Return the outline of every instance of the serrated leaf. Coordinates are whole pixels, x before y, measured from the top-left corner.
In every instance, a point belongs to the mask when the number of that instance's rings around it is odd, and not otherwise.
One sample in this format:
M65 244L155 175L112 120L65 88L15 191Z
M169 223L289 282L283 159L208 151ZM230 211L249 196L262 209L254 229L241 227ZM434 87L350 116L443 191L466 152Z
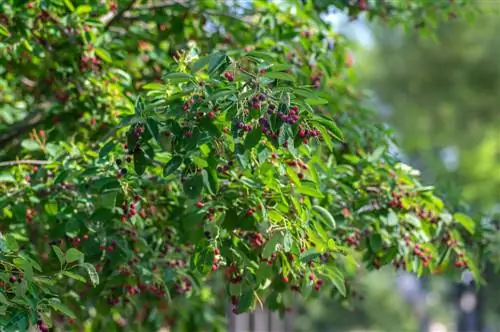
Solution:
M292 74L281 72L266 72L263 76L267 78L294 82L297 79Z
M201 69L206 66L209 62L211 58L210 54L209 56L200 57L199 59L192 64L191 69L191 73L194 74Z
M63 275L64 275L70 278L77 280L81 282L86 283L86 278L78 274L68 271L63 271Z
M63 265L65 262L65 258L64 254L60 248L58 246L52 245L52 247L61 265Z
M0 183L5 182L13 183L17 181L15 179L11 174L5 173L1 174L0 175Z
M298 188L297 187L297 192L299 192L301 194L313 197L319 198L323 198L324 196L324 194L317 189L309 186L302 186Z
M303 262L308 262L313 260L321 255L316 249L312 248L300 254L299 259Z
M74 248L69 248L65 255L65 260L69 263L79 260L82 256L83 258L83 253L78 250Z
M267 258L271 256L276 250L278 243L280 243L283 237L281 233L276 233L264 246L262 252L262 256L263 258Z
M21 146L27 150L30 151L36 151L41 149L39 143L33 140L27 139L26 139L21 142Z
M102 48L96 48L95 51L96 55L100 58L107 63L112 63L112 59L111 56L108 51Z
M453 216L455 220L463 226L470 234L474 234L475 232L475 222L468 216L464 214L460 213L455 213Z
M0 293L0 303L7 304L8 306L9 302L8 300L5 296L1 291Z
M164 76L164 79L172 81L179 81L177 82L187 81L193 78L193 76L189 74L178 72L173 72L175 73L170 73Z
M314 205L313 207L313 211L323 220L328 227L332 227L334 230L336 227L336 223L333 217L330 213L329 211L322 207L317 205Z
M164 86L160 83L149 83L142 86L142 89L147 90L160 90L164 89Z
M177 170L181 165L183 160L183 158L179 156L174 156L165 166L163 170L163 176L165 177L171 174Z
M87 271L89 275L91 282L92 283L94 287L99 284L99 276L95 268L92 264L88 263L84 263L80 265L85 268Z
M74 312L69 308L60 302L56 299L50 299L49 301L49 305L54 309L62 313L71 318L76 318L76 316Z
M101 158L101 159L107 156L111 150L115 147L117 143L113 141L110 141L102 147L99 153L99 158Z

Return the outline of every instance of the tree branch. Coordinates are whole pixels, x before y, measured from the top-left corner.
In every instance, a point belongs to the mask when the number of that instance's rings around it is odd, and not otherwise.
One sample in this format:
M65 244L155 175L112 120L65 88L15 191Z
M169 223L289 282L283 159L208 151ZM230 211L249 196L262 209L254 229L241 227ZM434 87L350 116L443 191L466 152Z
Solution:
M3 148L9 142L15 138L24 134L29 131L40 123L44 120L44 114L45 114L44 110L37 110L28 114L25 119L12 125L6 132L0 134L0 148Z
M105 30L109 29L109 28L113 23L117 21L129 10L133 7L137 0L131 0L128 4L121 9L114 15L112 16L106 15L101 18L101 22L105 24Z
M12 160L14 161L10 161L0 162L0 167L6 167L18 165L22 164L41 165L45 165L53 163L53 161L43 160Z

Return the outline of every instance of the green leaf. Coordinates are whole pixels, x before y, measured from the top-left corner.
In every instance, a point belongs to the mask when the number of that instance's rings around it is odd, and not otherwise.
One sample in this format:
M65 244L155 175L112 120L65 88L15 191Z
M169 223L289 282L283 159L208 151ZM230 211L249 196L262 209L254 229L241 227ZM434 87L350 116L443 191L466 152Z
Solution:
M256 127L255 129L250 132L246 135L244 143L245 149L249 150L258 144L262 136L262 132L259 127Z
M64 275L70 278L77 280L81 282L86 283L86 278L78 274L68 271L63 271L63 275Z
M147 90L163 90L164 88L164 86L160 83L149 83L142 86L142 89Z
M210 62L211 56L203 56L205 57L201 57L196 61L192 64L191 69L191 73L194 74L198 71L204 67Z
M308 262L313 260L321 255L316 249L312 248L300 254L299 259L303 262Z
M205 186L211 194L217 194L218 190L219 190L218 177L216 171L210 168L208 168L202 171L203 181Z
M76 318L76 316L74 312L69 308L60 302L59 301L58 299L49 299L49 305L54 309L62 313L71 318Z
M257 51L253 51L246 54L246 55L251 57L261 59L263 60L271 63L274 62L277 57L278 56L274 53Z
M60 248L58 246L52 245L52 247L61 265L63 265L65 262L65 258L64 254Z
M138 149L134 151L134 169L137 175L141 176L145 171L149 162L145 155L144 151L142 149Z
M323 125L331 133L333 137L339 140L343 140L343 135L342 133L333 120L322 116L316 115L313 117L314 121L315 121Z
M332 228L335 229L336 227L336 223L333 217L330 213L329 211L322 207L317 205L314 205L313 207L313 211L324 221L327 226Z
M281 80L288 81L292 81L292 82L296 80L295 76L292 75L288 73L280 72L266 72L263 76L267 78Z
M280 233L276 233L264 246L262 252L262 256L263 258L267 258L271 256L276 250L277 245L282 241L283 235Z
M112 63L112 59L111 56L108 51L102 48L96 48L95 51L96 55L100 58L107 63Z
M163 176L166 177L174 172L181 166L183 159L182 157L178 156L174 156L165 166L163 170Z
M200 174L196 174L184 182L183 187L185 192L190 198L195 199L199 197L201 193L203 186L203 176Z
M309 186L304 186L304 185L298 188L297 187L297 191L302 194L305 195L318 198L323 198L324 196L324 194L317 189Z
M271 71L276 72L282 71L286 71L293 67L292 65L288 64L275 64L271 66Z
M70 248L66 253L65 258L68 263L70 263L79 260L82 256L83 258L83 253L78 250L74 248Z
M74 6L70 0L64 0L64 2L69 10L72 12L75 11L75 7Z
M16 181L14 177L10 174L6 173L2 173L1 175L0 173L0 183L4 182L15 183Z
M221 53L215 53L210 56L208 68L208 73L211 77L214 73L215 74L223 69L223 67L227 60L227 56L225 54Z
M53 216L57 215L58 211L58 206L57 202L53 201L45 204L44 209L47 214L51 216Z
M89 275L91 282L94 287L99 284L99 276L94 266L95 265L93 265L89 263L82 263L81 266L85 268L87 271Z
M242 296L239 299L237 306L237 311L240 313L248 311L254 304L254 294L252 288L248 290L243 292Z
M167 80L174 81L178 82L187 81L193 78L193 76L189 74L178 72L173 72L175 73L170 73L164 76L164 79Z
M33 140L27 139L26 139L21 142L21 146L27 150L30 151L36 151L41 149L39 143Z
M306 97L305 102L312 106L319 105L327 104L329 102L325 99L321 98L317 97L319 98L307 98Z
M9 302L8 300L5 296L1 291L0 293L0 303L7 304L8 306Z
M90 13L92 11L92 7L89 5L79 5L76 10L76 14L79 15Z
M326 275L331 281L336 288L342 296L346 297L346 292L344 276L343 275L337 268L331 266L326 269L327 272Z
M453 216L455 220L463 226L470 234L474 234L475 232L475 222L468 216L464 214L460 213L455 213Z
M115 147L117 143L113 141L111 141L102 147L99 153L99 158L101 159L107 156L111 150Z

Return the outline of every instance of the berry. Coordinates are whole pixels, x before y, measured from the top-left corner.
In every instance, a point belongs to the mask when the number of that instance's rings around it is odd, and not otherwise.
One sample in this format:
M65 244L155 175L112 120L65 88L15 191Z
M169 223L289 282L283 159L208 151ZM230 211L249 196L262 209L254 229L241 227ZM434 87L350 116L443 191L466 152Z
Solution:
M18 280L16 276L12 275L11 277L10 275L9 281L12 283L14 283Z
M120 172L122 175L126 175L128 171L126 168L122 168L120 171Z
M220 249L216 247L215 249L214 247L214 254L216 255L220 255Z
M283 283L288 283L289 281L289 280L287 276L283 276L281 279Z
M196 204L197 207L201 209L204 205L204 203L200 200L198 200Z

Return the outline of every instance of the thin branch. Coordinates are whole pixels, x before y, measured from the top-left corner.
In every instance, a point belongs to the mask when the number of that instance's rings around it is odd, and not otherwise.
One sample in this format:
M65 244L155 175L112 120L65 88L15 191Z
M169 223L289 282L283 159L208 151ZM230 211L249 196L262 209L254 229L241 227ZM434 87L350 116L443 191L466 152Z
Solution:
M43 160L12 160L14 161L10 161L0 162L0 167L8 167L22 164L41 165L45 165L53 163L53 161Z
M28 114L25 119L10 126L8 130L4 133L0 133L0 148L2 148L15 138L24 134L29 131L43 121L45 113L43 110L37 110Z
M105 25L105 29L107 30L113 23L117 21L129 10L133 7L137 0L131 0L128 4L121 9L114 15L110 17L109 18L106 14L101 20Z

